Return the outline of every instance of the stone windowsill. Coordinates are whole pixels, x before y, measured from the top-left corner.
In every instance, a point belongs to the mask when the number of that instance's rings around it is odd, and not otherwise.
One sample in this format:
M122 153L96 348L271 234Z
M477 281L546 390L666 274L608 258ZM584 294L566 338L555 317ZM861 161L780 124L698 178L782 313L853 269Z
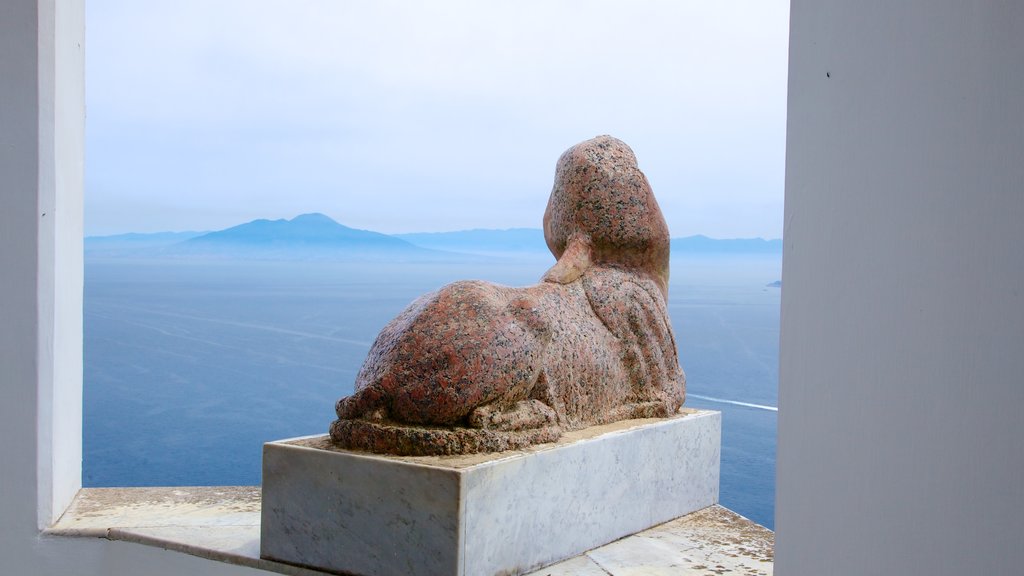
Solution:
M178 551L213 560L296 576L310 576L321 572L260 559L260 487L93 488L82 489L61 519L45 532L49 536L94 537L145 544ZM535 572L533 576L606 575L618 576L644 569L653 573L688 575L734 574L748 576L773 574L774 533L717 504L687 515Z

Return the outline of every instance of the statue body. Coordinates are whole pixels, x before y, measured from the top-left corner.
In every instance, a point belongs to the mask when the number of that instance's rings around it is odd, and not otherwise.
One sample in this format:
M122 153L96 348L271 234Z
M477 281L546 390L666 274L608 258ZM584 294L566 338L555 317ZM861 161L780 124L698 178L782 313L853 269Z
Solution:
M565 431L629 418L667 416L677 412L685 397L685 384L666 307L668 275L669 235L662 214L630 148L614 138L602 136L570 148L558 161L555 184L544 218L545 238L557 261L536 286L513 288L480 281L456 282L416 300L381 331L356 378L354 394L337 402L337 419L330 428L334 444L347 448L406 455L453 454L511 449L555 440Z

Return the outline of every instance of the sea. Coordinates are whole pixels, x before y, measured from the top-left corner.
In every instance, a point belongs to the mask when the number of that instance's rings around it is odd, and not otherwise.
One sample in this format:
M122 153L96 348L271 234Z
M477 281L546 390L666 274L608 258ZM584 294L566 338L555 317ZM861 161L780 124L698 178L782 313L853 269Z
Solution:
M336 399L351 393L355 376L378 331L418 296L459 279L481 279L512 286L535 284L554 259L536 254L507 254L454 260L345 262L102 257L86 257L84 316L84 485L89 487L207 485L259 485L263 442L328 432ZM688 255L673 257L668 307L687 381L687 406L723 412L720 503L767 528L774 528L774 508L780 302L781 257L777 255Z

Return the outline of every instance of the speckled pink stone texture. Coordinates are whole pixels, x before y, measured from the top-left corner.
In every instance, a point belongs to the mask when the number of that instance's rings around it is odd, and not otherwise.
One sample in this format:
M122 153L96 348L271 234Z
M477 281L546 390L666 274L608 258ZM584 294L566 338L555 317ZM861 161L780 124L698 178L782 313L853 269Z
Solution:
M330 432L333 443L344 448L402 455L435 455L507 450L555 440L565 431L630 418L668 416L677 412L685 399L685 381L666 307L669 268L669 232L650 187L629 146L611 136L600 136L569 148L558 161L555 182L544 218L545 239L557 261L536 286L512 288L479 281L460 281L417 299L381 331L356 378L355 393L338 401Z

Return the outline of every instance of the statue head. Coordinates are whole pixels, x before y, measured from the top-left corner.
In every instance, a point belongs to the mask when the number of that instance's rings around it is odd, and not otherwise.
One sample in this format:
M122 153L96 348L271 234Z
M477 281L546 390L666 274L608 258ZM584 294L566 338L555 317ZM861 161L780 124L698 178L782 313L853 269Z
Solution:
M612 266L645 273L657 282L663 294L667 295L669 272L669 233L666 223L645 176L638 166L635 155L628 145L613 137L604 135L577 144L562 154L557 163L555 181L544 216L543 224L546 243L556 258L560 260L572 242L589 244L589 263Z

